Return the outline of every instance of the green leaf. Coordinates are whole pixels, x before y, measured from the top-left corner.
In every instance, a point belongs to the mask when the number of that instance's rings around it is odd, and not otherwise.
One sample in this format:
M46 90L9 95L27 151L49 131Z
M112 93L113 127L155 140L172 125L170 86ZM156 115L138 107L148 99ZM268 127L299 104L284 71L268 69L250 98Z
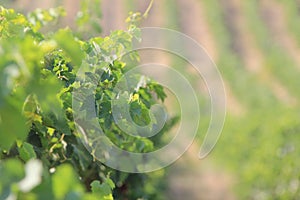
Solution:
M0 176L1 174L0 181L0 191L1 191L0 195L0 199L7 199L7 198L12 191L12 186L16 187L16 185L24 176L25 175L23 165L20 160L14 159L10 159L5 161L0 161Z
M32 145L26 142L25 141L19 149L19 154L21 159L26 162L31 159L36 158L36 155L34 149Z
M112 189L116 188L115 187L115 184L114 183L110 178L106 178L105 181L110 187Z
M3 162L3 161L0 162L0 166L1 182L5 184L10 183L17 182L21 180L24 176L25 175L23 166L22 162L16 159L9 159Z
M54 38L58 44L71 58L74 63L78 66L80 66L84 58L84 54L82 50L81 49L80 44L76 41L71 32L69 29L62 29L64 30L60 30L55 34Z
M66 15L65 10L61 7L57 7L59 8L51 8L48 10L37 9L34 11L28 14L28 19L34 27L35 31L39 30L43 25L45 25L50 22L55 21L61 16L65 16Z
M26 122L24 117L23 117L21 113L21 109L19 110L15 108L8 104L4 104L4 106L0 107L0 147L3 149L7 150L12 146L14 142L18 139L22 140L26 138L28 131L29 126L26 126Z
M71 165L70 165L64 164L66 165L59 166L53 176L53 189L56 199L63 199L69 194L73 191L76 191L81 193L83 190L83 189L80 184L79 181L77 174L74 171Z
M112 200L113 199L112 194L112 190L115 186L115 185L110 178L105 178L104 182L101 184L100 185L100 181L93 181L91 184L91 186L93 194L95 194L99 195L101 199L110 200Z

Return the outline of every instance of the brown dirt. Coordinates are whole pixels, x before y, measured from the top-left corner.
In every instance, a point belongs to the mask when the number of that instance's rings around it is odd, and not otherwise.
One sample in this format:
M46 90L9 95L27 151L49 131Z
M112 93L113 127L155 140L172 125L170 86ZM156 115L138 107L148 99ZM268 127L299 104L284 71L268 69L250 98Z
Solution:
M222 5L224 9L226 21L230 31L234 38L233 43L233 48L235 51L243 61L247 70L251 73L258 77L259 81L268 86L275 96L281 101L289 105L294 105L296 102L296 98L291 95L288 91L264 66L264 62L263 55L260 51L255 44L255 40L251 34L251 30L248 29L245 17L242 12L243 8L240 0L222 0Z
M285 13L283 8L281 4L276 1L272 0L263 0L259 3L261 3L261 12L264 20L266 24L270 31L272 38L275 42L277 44L287 52L297 65L300 70L300 49L297 45L296 41L289 32L287 26Z
M162 0L158 1L154 1L153 5L147 18L146 18L142 24L142 27L166 27L167 22L166 13L164 10L165 0ZM141 61L145 63L149 63L153 62L168 66L170 66L171 62L170 58L170 54L166 52L158 50L153 50L155 51L149 51L144 54L141 51ZM139 9L142 13L147 9L149 2L150 1L138 1L138 5ZM167 47L166 44L161 44Z
M202 8L201 2L196 0L188 0L190 1L182 0L177 0L178 8L179 20L181 31L188 35L194 39L201 44L208 53L213 60L217 60L218 58L218 54L216 46L214 40L206 20L205 19L205 14ZM197 24L195 24L195 19L197 22Z
M102 7L102 21L103 35L109 35L112 30L119 30L117 29L125 30L126 26L125 20L127 16L127 12L125 10L125 1L121 0L103 0L101 1Z
M184 1L186 0L177 0L179 11L178 9L180 27L182 32L188 35L197 41L206 50L208 54L215 63L218 59L218 53L214 39L206 19L206 15L204 9L203 11L203 6L200 1L194 0ZM226 82L226 80L223 80L225 85L227 106L228 113L235 115L241 115L245 113L246 109L238 100L234 95L230 88ZM197 24L195 26L195 20L197 20ZM188 10L188 15L187 13Z
M236 199L232 191L232 187L234 183L232 176L225 172L221 169L216 168L216 166L211 164L212 163L208 158L201 160L197 157L199 149L196 144L193 144L185 154L176 162L169 168L170 172L169 178L169 182L168 199L177 200L181 200L185 199L190 200L232 200Z
M194 143L186 153L186 154L170 167L168 199L177 200L187 199L190 200L231 200L235 199L231 189L234 183L232 177L228 174L219 169L215 168L208 159L203 160L199 160L198 155L199 148ZM205 14L202 9L201 2L196 0L191 0L187 1L183 0L177 0L179 19L180 30L194 39L205 48L213 60L217 61L218 53L213 38L206 20L205 19ZM241 114L244 109L232 93L225 82L226 89L228 110L233 114ZM194 20L197 19L197 26L195 26ZM188 9L188 14L185 13Z

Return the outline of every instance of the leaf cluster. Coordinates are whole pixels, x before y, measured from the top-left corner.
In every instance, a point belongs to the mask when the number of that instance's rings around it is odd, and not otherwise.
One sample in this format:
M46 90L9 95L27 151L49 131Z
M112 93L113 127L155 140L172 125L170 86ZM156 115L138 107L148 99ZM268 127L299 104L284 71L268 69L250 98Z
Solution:
M147 152L154 151L157 145L161 143L160 136L153 138L133 137L119 128L112 115L112 102L118 94L125 98L124 103L129 106L130 116L136 124L143 126L155 121L155 116L151 115L150 108L159 101L164 101L166 96L161 85L146 77L139 75L127 77L131 84L120 93L113 89L123 78L126 71L126 64L121 57L132 48L132 39L139 38L140 30L133 23L127 31L113 31L109 37L97 37L84 41L75 37L73 32L68 29L62 29L53 33L43 34L39 32L40 28L64 13L61 8L47 11L37 10L26 17L12 10L1 7L0 12L0 147L0 199L12 198L27 199L94 199L155 198L155 191L147 189L151 183L147 183L147 179L150 175L122 173L107 167L95 160L95 157L84 147L80 133L75 129L73 102L73 91L80 89L81 93L76 96L82 102L79 106L80 116L97 121L107 137L122 149L134 152ZM172 126L174 121L170 120L163 131ZM131 59L138 60L138 55L133 52ZM163 173L152 175L157 178L162 177ZM152 183L159 184L157 180Z

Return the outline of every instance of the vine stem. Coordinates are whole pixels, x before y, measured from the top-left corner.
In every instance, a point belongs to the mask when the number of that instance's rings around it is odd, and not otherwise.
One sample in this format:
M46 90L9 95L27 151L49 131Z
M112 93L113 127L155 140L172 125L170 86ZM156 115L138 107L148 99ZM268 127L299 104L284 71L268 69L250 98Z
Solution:
M150 10L151 10L152 6L153 6L154 0L151 0L146 10L143 15L143 18L147 18L148 15Z

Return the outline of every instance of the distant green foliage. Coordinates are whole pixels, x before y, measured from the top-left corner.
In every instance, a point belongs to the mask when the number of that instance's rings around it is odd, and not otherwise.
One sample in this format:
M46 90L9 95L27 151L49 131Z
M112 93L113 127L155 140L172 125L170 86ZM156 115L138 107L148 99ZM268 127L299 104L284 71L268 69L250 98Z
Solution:
M218 144L222 144L215 149L218 156L218 162L231 169L236 178L237 184L235 188L239 198L242 199L281 199L285 200L292 199L296 199L300 196L298 188L299 184L299 160L298 156L300 151L299 146L299 137L300 125L297 114L291 109L285 109L281 108L270 111L265 110L251 113L245 117L238 119L231 117L224 129L224 134Z
M68 29L62 29L45 35L39 32L40 28L49 22L64 14L63 9L52 9L48 11L37 10L26 17L10 9L0 7L0 149L0 199L4 199L9 196L21 199L94 199L118 199L158 199L160 194L152 188L161 184L160 178L164 176L163 171L150 174L129 174L110 169L100 163L85 149L75 128L72 105L72 91L76 88L87 88L96 85L94 96L97 101L90 104L97 108L97 119L105 133L111 140L121 148L135 152L147 152L152 151L161 143L160 136L151 139L129 136L117 127L113 119L111 111L111 101L114 94L113 88L120 79L126 70L126 64L122 60L123 53L131 50L133 37L139 39L139 29L132 23L127 31L113 31L110 36L105 38L97 37L84 41L80 40ZM149 110L152 105L166 97L162 86L147 78L140 76L132 77L137 84L135 92L129 92L127 102L130 106L130 113L134 121L138 124L145 125L150 122ZM80 66L85 66L90 69L84 74L84 78L91 82L77 80L76 75ZM171 119L163 130L167 130L175 122ZM138 59L137 54L133 53L132 59ZM87 98L82 93L82 103ZM78 23L83 23L85 19L80 18Z
M83 0L85 1L80 1L80 10L77 14L76 19L76 23L77 27L76 28L76 32L80 35L89 37L94 34L100 34L98 33L102 31L102 29L100 25L100 20L102 16L101 1L102 0Z
M299 105L288 105L284 102L278 101L269 88L258 79L256 73L255 75L246 70L242 60L233 49L232 44L236 41L235 34L230 31L228 27L228 23L235 23L226 19L226 15L232 14L222 6L218 0L212 0L210 1L203 1L207 15L207 19L210 24L220 55L218 65L223 76L228 82L238 100L242 102L245 107L245 113L238 117L228 115L226 121L222 134L215 149L216 161L219 165L230 170L234 177L234 188L236 193L237 199L271 200L275 199L282 200L299 199L300 194L299 185L299 152L300 154L299 141L300 126L299 119ZM261 13L260 1L241 1L242 3L238 11L246 17L246 25L249 35L253 37L255 44L261 52L263 57L263 68L268 68L268 72L275 76L296 98L299 103L298 77L299 73L290 57L285 54L284 49L276 45L276 40L272 39L274 33L269 32L262 18ZM294 5L292 14L286 11L287 16L294 15L290 19L295 25L299 18L299 13L296 13L297 8ZM284 1L278 0L287 7L297 3L294 1ZM292 31L296 31L299 27L294 26Z

